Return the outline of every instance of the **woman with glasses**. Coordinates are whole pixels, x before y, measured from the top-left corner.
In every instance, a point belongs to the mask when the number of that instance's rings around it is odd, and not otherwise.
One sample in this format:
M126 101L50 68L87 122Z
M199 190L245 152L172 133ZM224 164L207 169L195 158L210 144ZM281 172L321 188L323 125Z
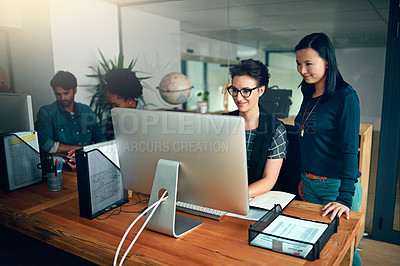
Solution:
M269 75L268 70L262 62L251 59L242 60L240 64L235 66L230 69L230 73L232 78L232 86L228 87L228 92L232 97L238 109L227 114L230 115L242 116L245 121L249 191L249 198L255 197L271 190L274 186L276 182L284 159L286 155L287 140L286 137L286 130L282 123L266 112L259 104L259 99L268 87L269 79Z

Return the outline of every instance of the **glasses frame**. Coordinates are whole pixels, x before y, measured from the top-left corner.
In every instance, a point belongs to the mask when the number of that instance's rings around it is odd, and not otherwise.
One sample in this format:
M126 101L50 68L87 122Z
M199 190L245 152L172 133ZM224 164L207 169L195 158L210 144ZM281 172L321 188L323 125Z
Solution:
M244 88L240 90L236 88L232 85L227 88L228 93L233 97L237 97L239 93L240 93L243 98L247 98L251 96L253 90L260 88L257 86L253 88ZM248 96L244 96L242 92L242 90L249 90L250 92ZM238 91L236 95L232 95L232 94L230 90L230 89L234 89L233 88L237 90Z

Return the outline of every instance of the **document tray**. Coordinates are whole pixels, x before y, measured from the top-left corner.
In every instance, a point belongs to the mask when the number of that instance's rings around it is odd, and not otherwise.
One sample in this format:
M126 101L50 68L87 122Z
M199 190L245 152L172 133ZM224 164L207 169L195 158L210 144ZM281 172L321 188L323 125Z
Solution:
M83 151L86 147L82 149L76 150L77 171L77 175L79 202L79 206L80 216L85 218L92 219L108 211L128 202L128 192L123 188L122 179L119 167L106 155L98 148L91 149L87 151ZM110 150L109 146L113 144L105 143L107 144L100 143L99 146L103 145L104 150Z
M318 259L321 251L334 233L336 233L339 225L339 219L337 215L331 223L324 223L282 214L282 208L278 203L272 210L268 212L253 225L249 229L249 245L255 246L268 249L312 261ZM297 237L287 236L283 233L279 235L279 231L290 232L294 234ZM289 227L285 228L286 224L279 222L282 220L288 220ZM310 242L310 236L315 232L314 239ZM309 228L302 226L302 224L307 224ZM296 230L301 232L300 233L296 232ZM271 225L274 221L276 222L272 225ZM302 239L303 235L305 239Z

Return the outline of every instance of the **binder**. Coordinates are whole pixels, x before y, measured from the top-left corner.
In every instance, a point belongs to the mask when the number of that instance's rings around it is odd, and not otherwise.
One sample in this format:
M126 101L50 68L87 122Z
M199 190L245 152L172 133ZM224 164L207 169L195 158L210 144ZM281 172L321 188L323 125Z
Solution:
M120 170L115 140L86 146L76 151L77 178L78 184L79 206L80 216L88 219L92 219L127 202L128 202L128 192L123 187L122 178Z
M1 189L7 192L34 184L42 181L42 171L37 167L40 163L40 156L37 132L25 131L27 132L6 133L0 134L0 181Z
M336 233L339 225L339 218L337 215L331 223L324 223L282 214L282 208L278 203L273 209L265 214L262 218L249 228L249 245L251 245L302 258L312 261L319 259L320 253L333 234ZM300 233L297 232L301 231L295 228L299 228L304 231ZM287 219L288 223L283 222ZM302 225L306 223L306 227Z

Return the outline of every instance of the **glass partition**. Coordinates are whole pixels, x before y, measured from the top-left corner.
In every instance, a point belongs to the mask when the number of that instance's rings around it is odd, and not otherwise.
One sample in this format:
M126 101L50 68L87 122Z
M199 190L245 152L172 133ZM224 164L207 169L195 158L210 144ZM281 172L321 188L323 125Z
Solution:
M191 82L192 86L193 86L190 98L189 99L186 103L186 110L197 110L196 102L200 99L197 95L200 92L204 93L206 90L206 84L204 76L205 76L204 71L205 67L203 62L200 61L186 60L186 70L184 71Z
M299 88L298 87L302 79L298 73L296 69L296 58L294 52L288 51L290 52L272 52L268 53L268 66L271 77L269 87L277 86L273 89L285 89L292 90L292 104L289 110L289 117L294 118L297 114L300 109L300 107L303 97Z
M11 87L10 84L11 84L10 80L9 67L8 53L7 44L7 36L5 31L0 31L0 82L0 93L2 93L9 92Z
M236 109L233 100L229 95L228 100L228 109L225 111L224 100L224 85L229 82L229 66L226 64L210 63L202 61L189 60L185 60L184 67L184 71L191 81L193 87L191 95L185 106L186 110L191 111L197 110L197 102L204 100L202 97L206 91L209 93L207 97L208 106L207 111L211 113L221 113L227 111L232 111ZM203 95L198 96L199 92Z
M209 99L208 112L224 112L224 84L229 82L229 68L227 65L223 65L214 63L207 63L207 87L210 94ZM231 110L237 109L231 97L229 95L228 100L228 111L233 111Z

